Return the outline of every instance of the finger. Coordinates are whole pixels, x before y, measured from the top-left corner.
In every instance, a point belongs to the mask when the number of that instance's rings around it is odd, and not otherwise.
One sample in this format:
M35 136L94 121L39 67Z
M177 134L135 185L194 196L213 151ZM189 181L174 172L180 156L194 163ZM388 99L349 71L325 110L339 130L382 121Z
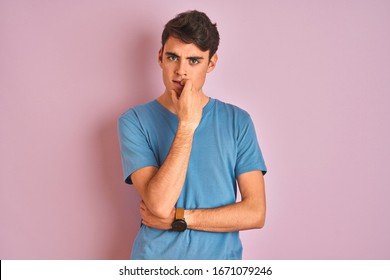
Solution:
M183 81L182 79L182 85L184 86L183 88L183 92L191 91L192 89L192 81L188 79L184 79Z

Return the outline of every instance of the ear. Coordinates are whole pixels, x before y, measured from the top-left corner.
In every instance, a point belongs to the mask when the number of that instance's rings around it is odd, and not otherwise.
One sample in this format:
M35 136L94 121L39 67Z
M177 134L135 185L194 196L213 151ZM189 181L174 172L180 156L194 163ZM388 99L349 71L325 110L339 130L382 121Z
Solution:
M161 47L158 53L158 62L161 68L162 68L162 63L163 55L163 51Z
M207 73L210 73L216 66L217 61L218 59L218 55L215 53L211 58L209 62L208 68L207 69Z

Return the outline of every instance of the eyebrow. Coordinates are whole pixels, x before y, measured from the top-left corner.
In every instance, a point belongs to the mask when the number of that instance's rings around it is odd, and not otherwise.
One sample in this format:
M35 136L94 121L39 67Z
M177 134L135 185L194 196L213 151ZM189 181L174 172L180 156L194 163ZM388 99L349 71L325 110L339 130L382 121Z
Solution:
M201 56L188 56L190 57L186 57L186 59L196 59L201 60L205 58ZM173 52L166 52L166 54L165 52L166 56L175 56L180 58L180 56Z

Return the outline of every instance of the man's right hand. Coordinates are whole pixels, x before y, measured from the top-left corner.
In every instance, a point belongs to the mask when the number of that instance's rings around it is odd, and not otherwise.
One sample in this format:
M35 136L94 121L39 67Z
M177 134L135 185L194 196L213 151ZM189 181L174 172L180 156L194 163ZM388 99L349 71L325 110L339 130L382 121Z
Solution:
M182 80L182 84L185 84L180 94L172 90L171 95L172 101L176 111L179 121L179 125L194 132L198 126L202 117L203 103L204 94L199 90L195 89L191 80Z
M192 147L194 133L199 124L202 117L203 107L207 98L202 91L194 87L191 80L182 81L184 86L181 92L171 91L171 99L179 121L177 131L169 152L164 162L158 169L153 166L149 166L139 169L132 174L131 178L145 205L144 212L140 212L143 216L145 224L156 227L162 221L168 219L172 223L172 211L181 193L185 180ZM166 228L169 224L164 222Z

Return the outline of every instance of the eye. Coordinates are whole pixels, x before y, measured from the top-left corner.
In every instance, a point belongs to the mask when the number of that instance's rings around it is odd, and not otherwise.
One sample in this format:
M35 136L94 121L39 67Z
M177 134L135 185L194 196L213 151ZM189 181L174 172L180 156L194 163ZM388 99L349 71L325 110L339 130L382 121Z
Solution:
M177 61L178 59L178 57L173 55L169 55L167 56L168 60L173 61Z
M194 65L200 63L200 62L198 58L191 58L190 61L190 63Z

